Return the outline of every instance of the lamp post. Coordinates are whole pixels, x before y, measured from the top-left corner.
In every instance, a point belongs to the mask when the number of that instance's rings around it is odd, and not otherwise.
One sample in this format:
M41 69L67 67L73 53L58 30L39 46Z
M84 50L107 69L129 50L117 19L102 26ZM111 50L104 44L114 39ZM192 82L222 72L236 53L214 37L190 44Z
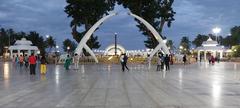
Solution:
M60 46L56 45L55 49L55 53L57 56L57 51L59 47Z
M179 46L180 51L180 55L182 53L183 47L182 45Z
M215 34L217 43L218 43L218 33L222 32L221 31L221 29L222 28L216 27L212 29L213 33Z
M116 32L114 38L115 36L115 57L117 54L117 34Z

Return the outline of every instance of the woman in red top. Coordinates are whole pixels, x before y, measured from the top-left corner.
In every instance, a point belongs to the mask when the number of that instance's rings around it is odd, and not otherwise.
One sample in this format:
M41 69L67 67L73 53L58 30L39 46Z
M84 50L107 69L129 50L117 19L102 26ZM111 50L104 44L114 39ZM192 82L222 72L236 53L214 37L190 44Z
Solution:
M29 57L30 71L30 75L35 75L36 74L35 69L36 71L35 67L36 69L36 60L37 60L33 53L32 53L30 57Z

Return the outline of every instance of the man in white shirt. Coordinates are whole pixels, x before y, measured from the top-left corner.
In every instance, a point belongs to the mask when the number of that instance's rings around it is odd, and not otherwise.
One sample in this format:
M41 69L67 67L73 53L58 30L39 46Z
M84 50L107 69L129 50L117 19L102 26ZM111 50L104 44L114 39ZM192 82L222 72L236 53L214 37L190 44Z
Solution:
M75 69L78 69L79 59L78 53L77 55L76 52L73 58L73 60L75 67Z

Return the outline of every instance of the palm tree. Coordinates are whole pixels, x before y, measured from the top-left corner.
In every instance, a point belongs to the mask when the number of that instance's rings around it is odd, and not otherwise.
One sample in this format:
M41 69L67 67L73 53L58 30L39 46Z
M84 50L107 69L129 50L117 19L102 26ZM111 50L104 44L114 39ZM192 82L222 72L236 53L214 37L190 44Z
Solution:
M51 36L49 36L46 40L47 46L49 49L48 54L52 49L52 48L56 46L56 42L54 38Z

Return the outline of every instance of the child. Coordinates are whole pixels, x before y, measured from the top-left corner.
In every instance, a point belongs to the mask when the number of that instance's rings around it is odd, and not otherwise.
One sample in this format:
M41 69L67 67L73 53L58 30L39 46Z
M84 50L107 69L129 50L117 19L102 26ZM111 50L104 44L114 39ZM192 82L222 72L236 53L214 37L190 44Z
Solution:
M66 70L69 70L69 67L71 63L71 59L68 54L67 57L65 61L64 66Z
M40 68L41 68L40 71L42 75L45 75L46 73L47 68L46 67L47 62L45 56L43 55L40 60L41 63Z
M162 62L160 54L157 61L157 71L160 71L161 67L160 69L161 65L161 60Z

